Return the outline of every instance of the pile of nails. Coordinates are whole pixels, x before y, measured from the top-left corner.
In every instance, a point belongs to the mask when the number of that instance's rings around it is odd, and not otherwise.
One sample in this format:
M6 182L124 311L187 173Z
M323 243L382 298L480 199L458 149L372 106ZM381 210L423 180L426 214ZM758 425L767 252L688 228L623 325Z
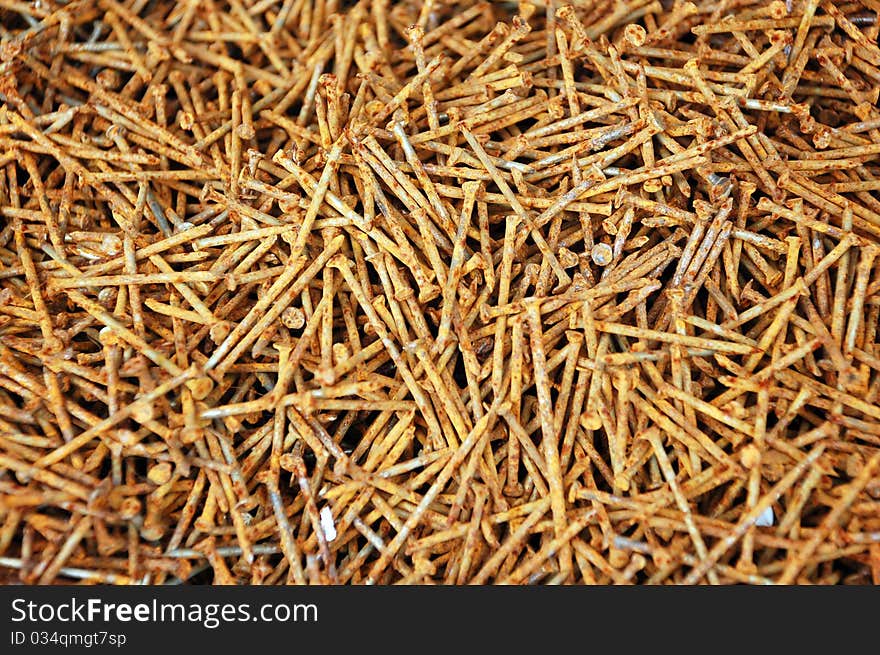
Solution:
M35 3L0 1L0 579L24 583L371 584L875 584L880 583L880 132L878 0L633 0L488 2L469 0L215 0L47 0Z

